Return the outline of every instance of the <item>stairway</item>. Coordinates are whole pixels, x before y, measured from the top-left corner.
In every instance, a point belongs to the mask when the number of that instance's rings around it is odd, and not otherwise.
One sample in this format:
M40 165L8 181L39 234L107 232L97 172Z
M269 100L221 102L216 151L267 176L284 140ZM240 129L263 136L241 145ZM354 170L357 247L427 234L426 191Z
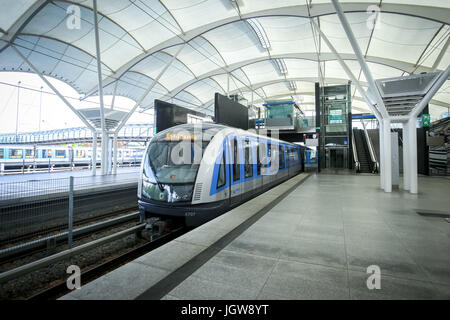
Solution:
M367 143L364 132L364 130L358 129L353 129L353 133L354 135L357 153L359 162L360 162L360 172L363 173L371 173L373 170L373 166L368 148Z

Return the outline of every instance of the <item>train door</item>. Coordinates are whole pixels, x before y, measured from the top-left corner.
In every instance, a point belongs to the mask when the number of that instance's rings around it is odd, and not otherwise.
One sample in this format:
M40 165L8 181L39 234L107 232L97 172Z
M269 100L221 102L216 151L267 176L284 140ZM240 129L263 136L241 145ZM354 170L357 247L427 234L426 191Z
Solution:
M273 179L272 178L270 170L271 162L270 160L271 152L270 148L271 146L270 142L263 140L260 143L261 165L261 170L263 189L266 190L270 187Z
M73 167L74 161L74 148L70 146L68 148L68 163L71 168Z
M243 185L243 164L241 151L242 149L242 145L240 139L236 136L230 136L229 139L230 160L229 164L230 168L230 204L233 205L240 203L242 201Z
M249 137L245 137L242 142L243 144L244 170L243 185L243 201L253 196L257 190L257 185L255 161L255 151L254 153L256 143L254 139Z
M288 169L286 166L286 154L285 150L288 148L281 144L279 144L278 149L278 168L279 172L278 175L279 179L277 180L284 180L289 174Z

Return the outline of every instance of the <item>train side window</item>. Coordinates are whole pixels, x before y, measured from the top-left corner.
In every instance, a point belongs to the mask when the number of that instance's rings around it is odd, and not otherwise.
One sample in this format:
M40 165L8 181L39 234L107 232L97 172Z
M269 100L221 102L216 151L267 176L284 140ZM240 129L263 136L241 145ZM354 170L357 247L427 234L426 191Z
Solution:
M299 152L298 152L299 150L295 148L293 150L293 161L294 165L298 165L299 163Z
M291 161L291 166L292 168L295 164L295 158L294 154L295 154L294 148L290 148L291 152L291 158L290 163Z
M25 158L34 158L34 150L32 149L25 149Z
M257 160L256 165L257 163L257 174L258 176L261 175L261 156L263 151L262 150L262 143L260 142L258 142L257 149Z
M281 145L279 145L279 167L280 169L284 169L285 167L285 160L284 147Z
M269 141L267 144L267 155L265 163L265 167L268 168L270 168L271 164L272 149L272 145Z
M77 150L76 153L76 158L85 158L85 150Z
M260 158L259 160L260 166L259 170L259 174L261 174L261 167L266 168L268 165L269 159L268 161L267 150L267 146L265 142L264 141L259 143L259 150L258 154Z
M4 159L4 149L0 149L0 159Z
M14 159L23 158L23 150L21 149L10 149L10 158Z
M253 176L253 167L251 159L251 145L248 137L245 140L244 150L245 154L245 178L249 178Z
M232 143L233 145L233 181L237 181L240 180L240 169L238 147L238 142L237 138L234 138Z
M55 153L55 157L60 158L64 158L66 157L66 153L65 150L56 150Z
M219 168L219 172L217 182L217 188L223 187L226 183L225 166L225 151L222 155L222 156Z
M288 153L288 157L287 161L288 159L287 163L288 161L288 165L291 169L294 166L292 162L292 157L293 157L292 153L292 149L290 146L288 149L287 147Z

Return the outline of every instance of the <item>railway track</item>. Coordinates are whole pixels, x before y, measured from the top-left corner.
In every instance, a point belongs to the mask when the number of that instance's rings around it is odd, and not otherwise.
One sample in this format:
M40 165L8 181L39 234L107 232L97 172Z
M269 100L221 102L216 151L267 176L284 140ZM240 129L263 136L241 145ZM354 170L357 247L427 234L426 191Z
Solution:
M36 238L35 235L31 236L27 241L16 242L14 246L10 246L0 250L0 265L13 262L18 259L24 258L43 251L56 251L57 247L67 243L68 235L68 231L52 234L51 233L52 229L45 234L50 234L49 236ZM130 213L130 210L121 210L121 211L85 219L77 223L78 228L74 228L72 235L75 241L89 237L97 233L106 231L111 228L115 227L135 221L137 224L139 215L136 211ZM107 220L103 220L109 217L114 217ZM97 223L90 224L95 221ZM60 231L59 227L56 231Z
M28 242L38 239L42 238L43 235L49 235L60 232L65 225L57 225L55 226L49 227L42 231L38 233L34 232L25 233L18 236L13 236L3 240L0 240L0 253L3 249L7 249L8 247L17 245L21 243ZM134 210L125 209L112 212L97 215L81 219L74 221L74 228L83 226L103 220L109 218L118 216L129 213ZM1 252L0 254L0 262L1 260Z
M84 285L113 270L129 262L134 260L143 255L150 252L155 249L176 238L190 230L184 227L180 227L155 238L151 241L130 250L105 262L82 271L81 274L81 285ZM31 296L26 300L54 300L70 292L68 288L65 280L63 280L54 285L43 290L36 294Z
M165 227L148 230L144 234L146 238L142 238L142 232L145 228L146 224L139 224L137 211L99 222L74 229L73 234L73 249L67 249L67 233L63 233L21 244L17 246L0 251L0 269L6 270L0 274L0 282L1 286L8 284L10 288L20 287L31 275L36 283L31 290L20 288L25 293L19 296L4 294L8 291L1 292L1 296L8 298L27 298L30 293L32 299L51 299L62 295L67 292L65 281L60 280L62 274L52 279L42 279L38 274L46 274L50 268L62 271L66 262L70 260L72 264L80 264L84 269L82 273L82 283L86 283L162 245L188 231L188 228L177 225L171 226L164 223ZM122 248L118 250L113 250L112 254L108 255L103 254L104 246ZM57 249L51 253L47 250L49 240L53 240ZM90 258L89 264L83 263L87 254ZM132 241L131 245L123 247L123 242ZM45 288L40 292L36 294L37 288ZM88 219L84 222L93 222L94 219ZM52 287L46 287L51 283ZM129 237L134 235L134 239Z

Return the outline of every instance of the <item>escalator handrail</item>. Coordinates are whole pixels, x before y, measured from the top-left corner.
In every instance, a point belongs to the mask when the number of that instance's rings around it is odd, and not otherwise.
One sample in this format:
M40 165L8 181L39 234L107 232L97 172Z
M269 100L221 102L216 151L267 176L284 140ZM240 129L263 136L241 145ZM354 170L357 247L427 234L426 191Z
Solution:
M376 154L367 130L365 125L364 122L362 122L364 130L365 138L368 146L369 152L371 159L374 164L374 171L378 172L379 167L379 163L376 157Z
M357 153L356 145L354 136L354 132L352 135L352 148L355 165L355 168L358 173L360 170L360 164Z

